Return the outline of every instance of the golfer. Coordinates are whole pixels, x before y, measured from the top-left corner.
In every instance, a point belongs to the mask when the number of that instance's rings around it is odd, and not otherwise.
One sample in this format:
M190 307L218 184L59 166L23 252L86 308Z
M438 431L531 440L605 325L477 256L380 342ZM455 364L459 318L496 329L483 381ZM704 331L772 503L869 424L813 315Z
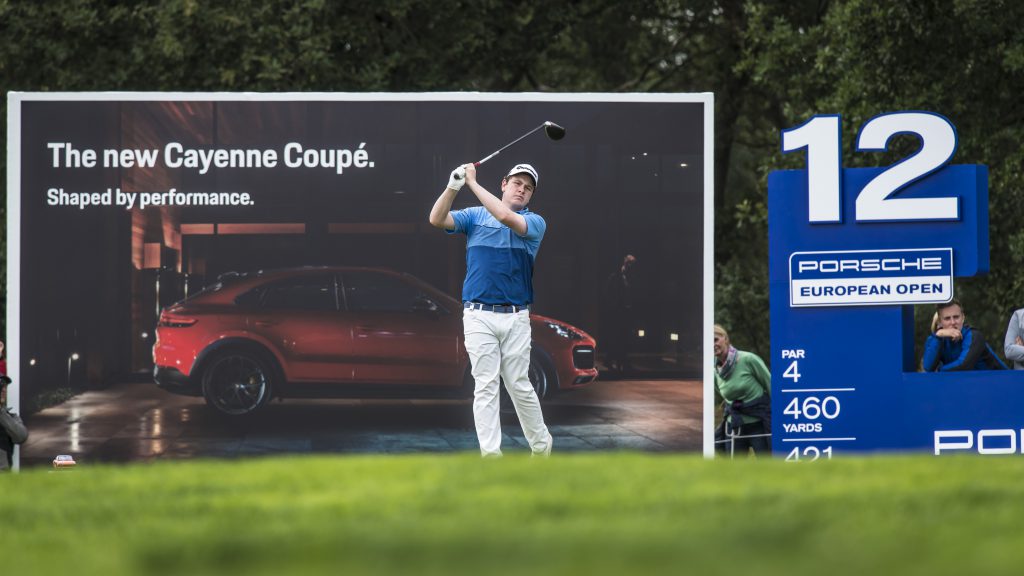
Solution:
M467 271L463 286L465 346L470 357L475 386L473 411L482 457L501 457L501 432L499 412L499 378L503 378L526 438L534 455L549 455L552 447L552 438L544 422L538 398L528 377L532 339L529 306L533 300L532 278L535 258L546 229L545 219L526 208L540 179L537 172L530 164L516 164L501 182L501 200L477 183L475 166L467 163L453 171L446 189L440 195L430 213L429 223L450 233L457 232L467 235ZM452 212L450 207L462 185L467 184L482 205Z

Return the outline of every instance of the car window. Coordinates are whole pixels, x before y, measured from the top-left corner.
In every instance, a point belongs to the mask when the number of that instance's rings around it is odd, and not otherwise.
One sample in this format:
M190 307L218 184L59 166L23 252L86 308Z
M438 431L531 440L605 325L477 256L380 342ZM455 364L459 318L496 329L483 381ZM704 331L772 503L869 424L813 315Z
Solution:
M179 302L180 303L188 302L202 295L218 292L224 288L233 284L238 281L249 277L248 273L227 272L219 275L213 283L205 285L198 291L190 295Z
M415 310L429 300L418 287L405 281L399 277L388 274L367 271L348 272L344 276L344 285L345 301L350 311L383 311L406 312Z
M276 282L263 287L262 308L306 310L336 310L336 303L333 276L329 274L323 275L304 275Z

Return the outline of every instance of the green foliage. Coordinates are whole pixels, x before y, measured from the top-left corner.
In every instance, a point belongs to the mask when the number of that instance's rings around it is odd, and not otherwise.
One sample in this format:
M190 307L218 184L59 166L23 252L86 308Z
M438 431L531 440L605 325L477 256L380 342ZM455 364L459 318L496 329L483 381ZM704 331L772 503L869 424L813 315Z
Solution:
M756 573L769 576L820 572L823 565L835 576L887 573L943 575L1015 573L1024 559L1024 537L1018 529L1024 487L1009 480L1024 474L1024 460L1009 458L856 458L802 465L776 461L704 461L697 457L620 454L561 456L545 460L516 456L486 462L470 454L449 456L288 458L98 467L82 462L78 468L57 473L41 469L0 477L5 532L0 544L5 573L101 575L140 574L575 574L586 575L735 573L737 556L756 559Z
M843 113L846 166L885 165L917 148L914 139L899 139L889 153L852 153L856 127L878 113L906 109L927 109L947 115L959 129L958 162L990 166L992 273L988 278L957 282L975 324L997 340L1009 311L1024 304L1024 276L1019 274L1024 245L1022 187L1024 183L1024 108L1018 95L1024 92L1024 4L1007 0L917 0L905 3L880 3L873 0L632 0L621 2L594 0L375 1L273 0L102 2L95 0L55 0L47 2L0 0L0 84L7 90L322 91L706 91L715 92L716 317L730 329L735 339L765 357L768 353L766 175L772 169L804 166L801 154L779 154L779 131L818 113Z
M1019 273L1024 243L1020 225L1024 212L1020 191L1024 184L1020 143L1024 137L1024 112L1018 96L1024 88L1024 77L1021 73L1024 34L1018 24L1024 16L1024 4L1006 1L962 0L955 2L928 0L906 3L880 3L867 0L832 2L820 22L806 27L789 17L769 17L766 9L757 7L745 69L751 69L758 85L782 87L781 105L787 125L794 125L817 113L843 113L845 166L886 166L920 147L913 137L895 141L890 152L866 154L853 152L857 127L878 113L908 109L932 110L948 117L958 129L959 148L953 162L987 164L990 170L990 212L991 274L987 277L957 280L958 295L965 303L971 323L981 328L991 341L1000 343L1011 310L1024 305L1024 279ZM804 159L798 155L784 159L766 150L764 166L803 166ZM926 333L930 312L917 314L917 334Z
M763 200L744 199L736 206L732 218L734 228L728 236L722 235L725 246L716 246L716 253L726 255L716 261L716 322L727 327L733 345L740 349L754 351L770 365L769 349L770 343L765 319L768 303L767 243L762 240L767 225L767 207Z

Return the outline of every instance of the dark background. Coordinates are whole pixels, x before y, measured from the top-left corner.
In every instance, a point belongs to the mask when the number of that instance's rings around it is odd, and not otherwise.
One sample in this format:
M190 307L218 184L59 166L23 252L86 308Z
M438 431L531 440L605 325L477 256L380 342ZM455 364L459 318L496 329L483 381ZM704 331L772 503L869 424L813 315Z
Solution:
M465 237L447 235L427 224L427 215L454 166L483 157L547 119L567 127L567 138L553 143L538 132L480 167L480 183L496 194L507 168L522 161L536 166L541 181L529 207L546 218L549 227L536 262L534 311L580 326L601 340L601 291L627 252L635 255L636 323L646 334L633 342L635 365L650 376L700 375L703 250L703 103L464 102L24 102L22 110L22 383L27 397L65 386L79 389L150 370L153 329L159 309L195 291L225 271L326 264L378 266L409 272L459 298L465 266ZM127 191L247 191L253 196L254 206L121 208L46 206L46 190L52 186L74 193L119 187ZM203 176L196 169L163 167L163 147L176 141L188 148L252 148L277 150L279 162L275 169L215 168ZM161 152L155 169L53 168L47 142L71 142L76 149L153 148ZM283 147L293 140L308 148L356 149L363 141L375 168L348 168L340 176L331 168L286 168ZM477 205L470 191L462 190L454 208Z

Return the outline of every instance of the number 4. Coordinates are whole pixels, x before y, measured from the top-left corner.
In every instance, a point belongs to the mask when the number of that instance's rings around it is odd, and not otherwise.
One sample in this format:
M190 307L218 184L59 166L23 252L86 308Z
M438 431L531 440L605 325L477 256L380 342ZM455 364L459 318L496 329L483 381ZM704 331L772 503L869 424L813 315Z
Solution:
M795 359L783 373L783 378L792 378L795 384L798 382L801 375L798 370L798 363Z
M921 148L913 155L889 167L865 185L856 199L856 221L959 220L959 197L931 198L893 198L900 190L943 167L953 155L957 146L956 130L943 116L926 112L899 112L875 117L863 125L857 143L857 151L885 150L890 139L897 134L915 134L921 138ZM789 152L807 148L809 222L814 223L841 223L841 148L840 117L836 115L814 117L802 125L782 132L782 152Z

